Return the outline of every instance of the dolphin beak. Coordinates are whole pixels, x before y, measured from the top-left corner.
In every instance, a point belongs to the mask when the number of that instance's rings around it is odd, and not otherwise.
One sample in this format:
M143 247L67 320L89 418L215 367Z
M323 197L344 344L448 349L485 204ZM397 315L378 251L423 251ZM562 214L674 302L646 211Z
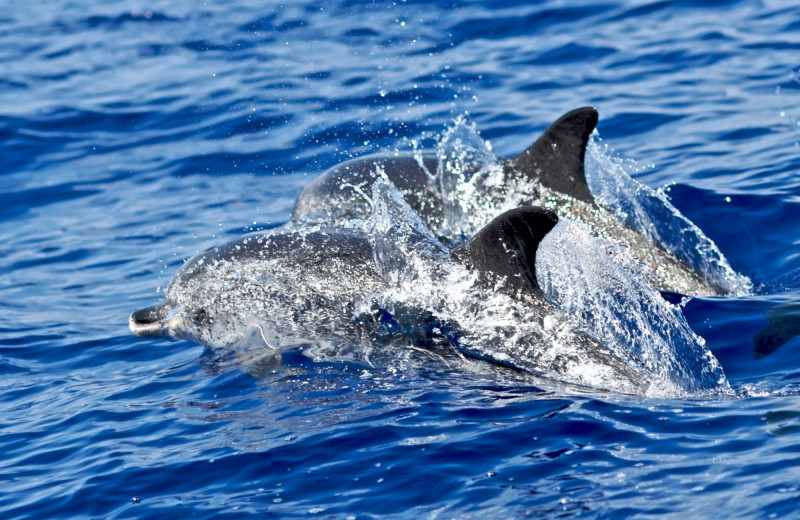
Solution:
M135 335L145 337L163 337L162 326L162 321L166 318L168 311L164 305L156 305L133 312L130 316L129 321L129 328Z

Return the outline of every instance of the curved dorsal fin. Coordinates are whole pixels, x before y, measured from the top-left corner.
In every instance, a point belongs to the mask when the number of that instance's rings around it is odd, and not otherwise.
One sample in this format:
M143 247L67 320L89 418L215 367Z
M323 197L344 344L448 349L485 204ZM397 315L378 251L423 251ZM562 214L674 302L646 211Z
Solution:
M507 162L507 170L530 179L537 179L543 185L559 192L567 194L579 200L590 203L594 200L586 182L584 170L584 161L587 142L598 121L598 112L593 107L582 107L569 112L550 125L540 137L527 149Z
M468 241L452 252L453 257L470 269L492 273L499 277L504 277L511 289L529 291L540 296L541 291L536 280L535 267L535 258L538 245L544 237L559 221L556 212L540 207L521 207L506 212L495 218Z

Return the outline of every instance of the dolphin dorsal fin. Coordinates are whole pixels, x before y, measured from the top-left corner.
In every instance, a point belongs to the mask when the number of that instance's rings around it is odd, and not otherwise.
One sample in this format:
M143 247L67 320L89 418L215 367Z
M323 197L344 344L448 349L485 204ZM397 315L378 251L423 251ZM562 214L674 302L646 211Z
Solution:
M536 251L541 240L559 222L556 212L540 207L521 207L506 212L495 218L468 241L453 251L452 256L470 269L505 278L508 286L513 290L530 291L537 295L542 295L536 279L535 266Z
M548 127L542 135L527 149L507 162L507 170L530 179L537 179L542 185L580 200L590 203L594 201L585 179L584 166L585 153L588 140L598 121L598 112L593 107L584 107L568 112Z

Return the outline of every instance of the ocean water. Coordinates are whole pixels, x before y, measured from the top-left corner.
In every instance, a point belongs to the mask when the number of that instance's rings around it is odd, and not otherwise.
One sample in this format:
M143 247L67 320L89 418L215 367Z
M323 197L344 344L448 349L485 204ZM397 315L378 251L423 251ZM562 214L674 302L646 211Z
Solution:
M105 2L32 0L0 14L0 472L1 518L295 518L566 518L796 518L800 496L800 224L800 8L788 1L313 2ZM275 228L289 220L293 202L302 187L323 170L353 156L435 144L436 137L466 115L499 157L517 154L563 112L588 104L600 111L598 144L625 163L636 180L663 193L718 246L735 270L753 280L754 290L745 296L693 298L682 311L721 365L736 395L723 398L656 399L544 385L523 375L482 367L465 370L442 363L401 363L372 368L345 361L314 362L294 351L284 355L285 369L259 379L240 369L234 357L187 342L134 337L128 330L128 313L157 301L176 269L194 253L252 230Z

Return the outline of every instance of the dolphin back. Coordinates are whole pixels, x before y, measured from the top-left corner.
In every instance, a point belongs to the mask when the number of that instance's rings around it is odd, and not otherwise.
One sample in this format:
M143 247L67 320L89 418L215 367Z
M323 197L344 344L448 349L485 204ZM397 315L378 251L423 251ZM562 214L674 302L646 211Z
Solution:
M332 167L307 185L298 196L293 209L292 218L296 221L311 219L327 222L367 216L371 213L371 197L372 187L380 172L384 173L402 193L411 207L425 217L436 218L441 212L441 204L429 189L429 176L436 172L437 161L435 156L427 155L418 158L411 154L401 154L397 156L385 156L373 155L357 158Z

